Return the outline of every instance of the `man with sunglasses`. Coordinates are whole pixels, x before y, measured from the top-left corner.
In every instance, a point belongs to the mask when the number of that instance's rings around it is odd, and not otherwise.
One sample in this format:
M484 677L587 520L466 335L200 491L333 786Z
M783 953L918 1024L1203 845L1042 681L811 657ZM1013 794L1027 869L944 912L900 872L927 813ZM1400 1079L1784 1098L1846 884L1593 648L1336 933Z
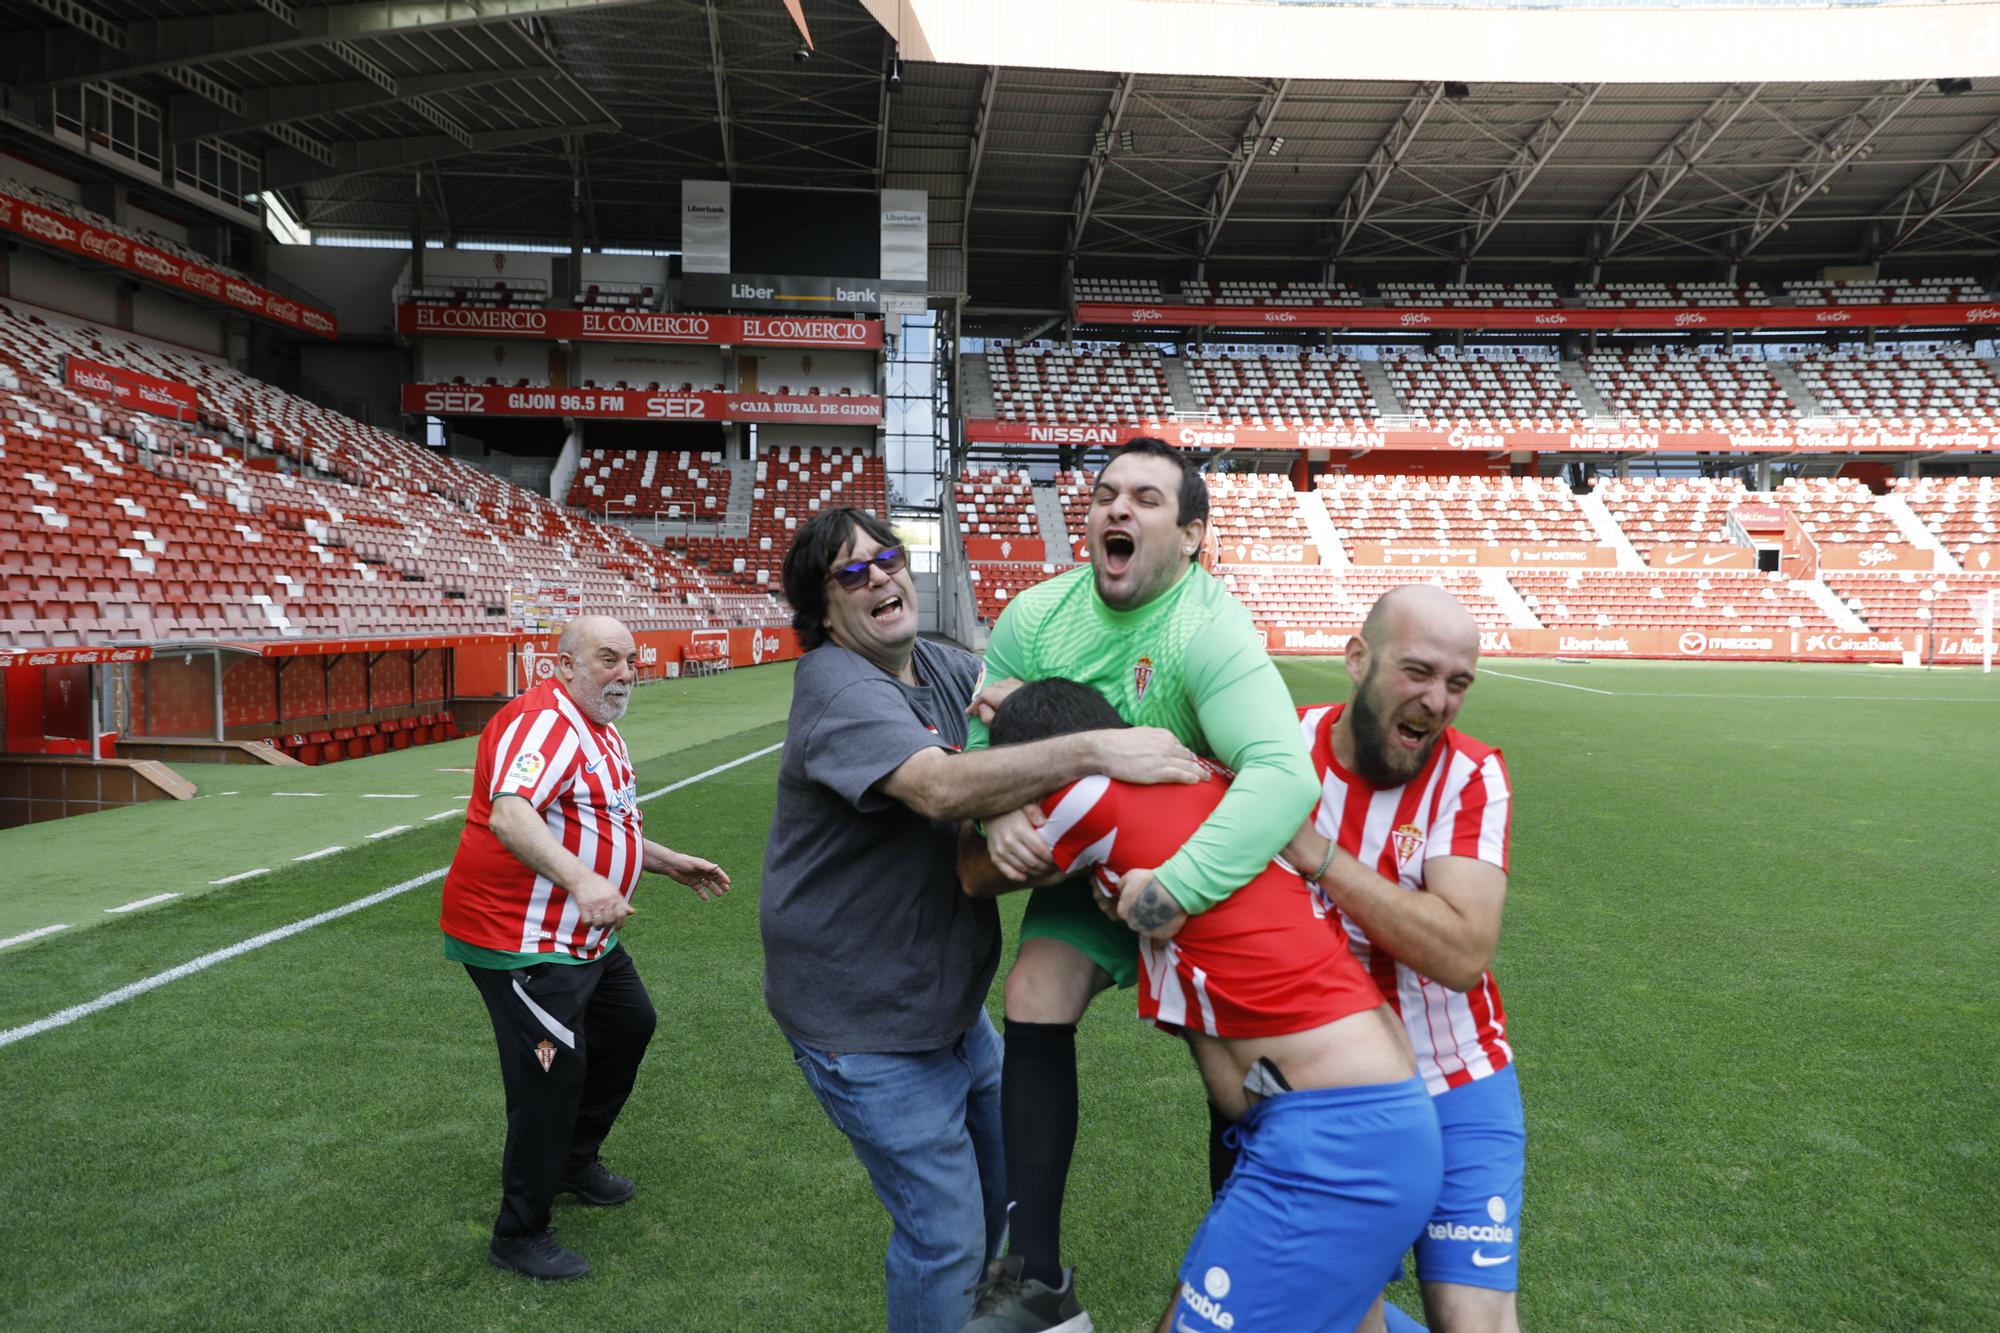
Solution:
M1017 809L1056 785L1099 772L1133 782L1201 782L1205 773L1186 746L1159 728L1080 733L1002 750L962 754L980 662L966 652L919 639L915 591L901 542L879 517L845 507L822 513L800 530L784 560L784 589L805 654L798 664L761 889L765 998L813 1094L852 1146L894 1224L885 1259L889 1329L954 1331L970 1313L972 1289L1006 1224L999 1100L1001 1045L983 1006L1001 951L995 905L963 895L955 869L958 822Z

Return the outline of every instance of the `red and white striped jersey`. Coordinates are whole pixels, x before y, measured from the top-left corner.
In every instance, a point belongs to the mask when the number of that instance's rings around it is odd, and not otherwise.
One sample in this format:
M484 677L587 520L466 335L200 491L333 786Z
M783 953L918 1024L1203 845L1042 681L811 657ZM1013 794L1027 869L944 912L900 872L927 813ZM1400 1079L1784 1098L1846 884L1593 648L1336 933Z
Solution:
M1512 792L1501 752L1449 727L1418 774L1401 787L1376 789L1340 765L1332 751L1332 728L1344 704L1300 708L1300 726L1323 788L1313 817L1318 831L1390 881L1410 891L1425 891L1425 866L1433 857L1471 857L1507 869ZM1418 1071L1433 1095L1496 1073L1513 1060L1501 997L1490 970L1464 994L1424 977L1372 942L1355 920L1340 912L1352 952L1402 1019L1417 1058Z
M1190 1027L1221 1038L1269 1037L1304 1031L1382 1004L1381 994L1327 925L1324 908L1294 871L1274 861L1256 878L1210 909L1190 917L1174 938L1160 945L1135 936L1141 963L1139 1016L1171 1031ZM1125 871L1161 866L1202 825L1228 791L1228 772L1210 764L1216 776L1204 784L1137 786L1094 775L1048 795L1042 803L1048 819L1040 831L1056 863L1065 870L1091 869L1092 882L1102 891L1113 892Z
M558 679L550 678L509 702L483 730L475 767L473 793L458 851L446 878L440 924L445 934L479 947L510 953L562 953L590 962L608 948L610 931L583 925L567 891L512 856L489 827L494 798L508 794L522 796L543 814L548 830L564 848L630 898L643 869L642 814L636 800L636 775L617 729L587 719Z

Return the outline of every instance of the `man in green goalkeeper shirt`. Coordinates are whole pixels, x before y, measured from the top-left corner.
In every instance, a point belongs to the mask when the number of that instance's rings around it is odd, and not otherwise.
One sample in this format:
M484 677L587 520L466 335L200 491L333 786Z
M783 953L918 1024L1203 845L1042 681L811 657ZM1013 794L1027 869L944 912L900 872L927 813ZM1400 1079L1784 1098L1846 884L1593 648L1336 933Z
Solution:
M1059 1262L1059 1212L1077 1130L1076 1025L1091 1000L1110 985L1133 986L1139 963L1131 929L1162 939L1254 878L1284 846L1315 805L1319 788L1289 696L1246 610L1196 562L1208 520L1207 485L1190 460L1160 440L1140 437L1117 449L1097 478L1085 526L1090 563L1026 590L1009 603L992 632L967 748L987 744L985 722L1009 682L1062 676L1096 687L1129 724L1167 727L1186 745L1236 772L1233 788L1195 835L1162 865L1123 877L1114 923L1098 910L1084 881L1059 882L1032 808L987 821L983 847L968 827L961 844L961 873L970 894L1035 887L1022 924L1020 952L1006 982L1002 1117L1011 1210L1009 1256L992 1264L971 1328L1079 1332L1091 1327ZM1234 1156L1220 1146L1221 1120L1212 1107L1211 1184L1218 1187Z

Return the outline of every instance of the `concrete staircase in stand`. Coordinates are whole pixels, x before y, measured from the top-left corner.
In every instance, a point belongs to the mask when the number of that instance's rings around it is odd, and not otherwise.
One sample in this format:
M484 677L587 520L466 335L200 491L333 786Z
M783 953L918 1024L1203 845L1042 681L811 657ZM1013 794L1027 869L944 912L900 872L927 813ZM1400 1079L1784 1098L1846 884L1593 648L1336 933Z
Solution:
M1161 361L1175 415L1185 418L1197 418L1207 416L1206 409L1199 403L1188 374L1185 358L1177 356L1162 356Z
M1319 553L1319 565L1340 568L1351 567L1351 562L1343 548L1322 496L1316 491L1307 491L1296 495L1298 513Z
M1816 418L1826 415L1824 408L1813 391L1790 363L1779 361L1767 361L1761 363L1785 392L1796 407L1801 417Z
M1944 545L1913 511L1901 495L1891 492L1876 497L1877 507L1893 521L1907 543L1932 552L1936 571L1960 572L1961 566Z
M1559 375L1572 389L1588 417L1612 418L1617 415L1603 397L1583 362L1572 360L1565 360L1559 363Z
M971 354L963 357L960 363L963 410L967 418L991 420L997 415L989 368L985 355Z
M1644 569L1646 565L1607 509L1600 497L1593 493L1587 493L1576 497L1579 508L1591 525L1601 543L1612 548L1616 553L1617 567L1623 569Z
M1790 580L1788 586L1810 598L1841 630L1857 633L1867 633L1871 628L1825 584L1816 579L1808 580Z
M1033 495L1040 533L1045 543L1047 562L1061 568L1074 564L1074 542L1066 529L1064 512L1056 488L1051 484L1039 484L1033 487Z
M1483 589L1506 615L1512 628L1543 628L1541 622L1506 577L1504 570L1493 568L1482 568L1476 572Z
M1361 375L1376 403L1378 412L1383 415L1408 415L1408 408L1401 398L1384 364L1378 360L1362 360L1359 364Z

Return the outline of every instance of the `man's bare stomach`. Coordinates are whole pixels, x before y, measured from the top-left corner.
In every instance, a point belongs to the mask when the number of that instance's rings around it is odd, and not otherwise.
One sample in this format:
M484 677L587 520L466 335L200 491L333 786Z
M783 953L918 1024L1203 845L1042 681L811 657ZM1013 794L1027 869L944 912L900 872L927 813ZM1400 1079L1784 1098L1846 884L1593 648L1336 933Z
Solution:
M1185 1033L1213 1101L1232 1119L1242 1117L1249 1104L1242 1084L1260 1058L1271 1060L1292 1090L1372 1085L1397 1082L1413 1077L1417 1069L1401 1023L1385 1004L1298 1033L1256 1038L1219 1038L1190 1030Z

